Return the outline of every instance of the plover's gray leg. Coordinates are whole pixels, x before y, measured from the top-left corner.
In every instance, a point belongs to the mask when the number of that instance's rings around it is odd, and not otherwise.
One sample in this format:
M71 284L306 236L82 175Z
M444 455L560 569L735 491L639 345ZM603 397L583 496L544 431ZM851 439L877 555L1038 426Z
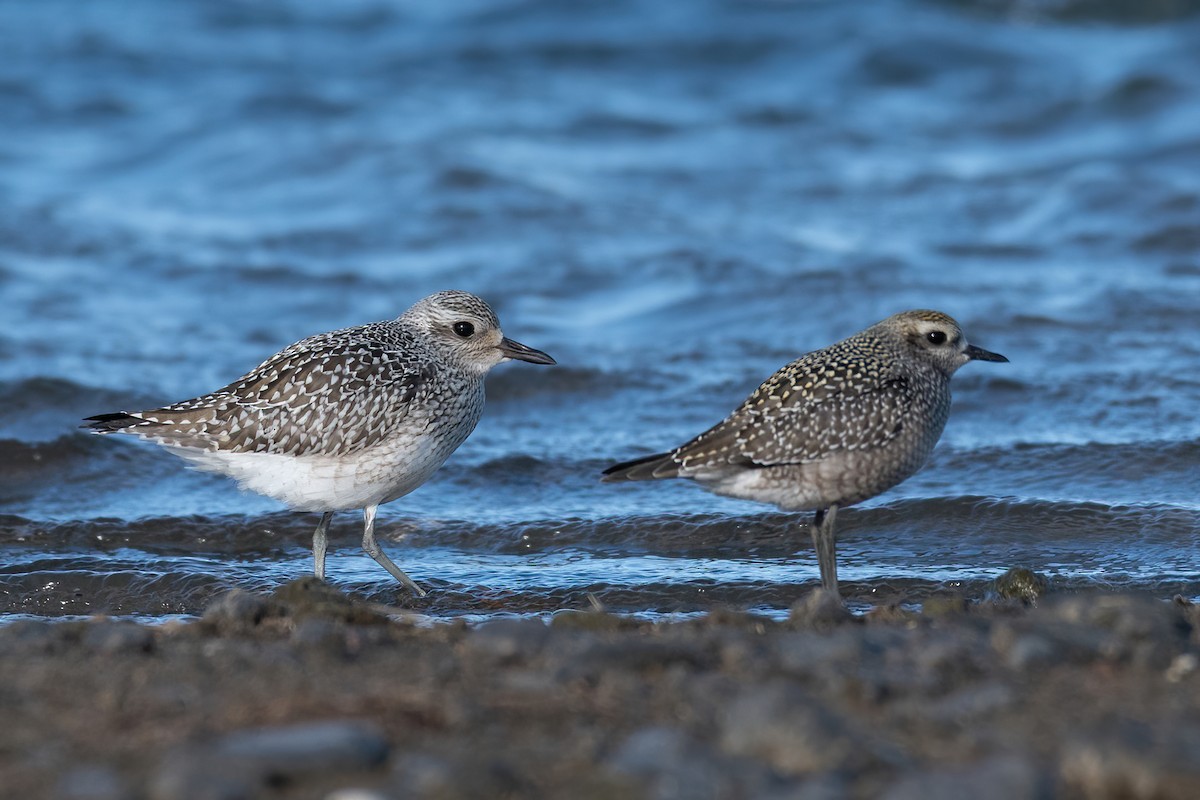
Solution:
M835 523L838 507L835 503L827 509L817 511L812 528L812 538L817 555L822 585L824 589L839 597L836 561L836 540Z
M325 559L327 547L327 530L334 513L333 511L324 512L313 536L314 575L318 578L324 580L325 576Z
M424 597L427 593L410 578L385 554L377 543L374 534L374 522L378 506L374 505L364 508L364 515L365 525L362 545L365 552L384 568L402 584L419 597Z

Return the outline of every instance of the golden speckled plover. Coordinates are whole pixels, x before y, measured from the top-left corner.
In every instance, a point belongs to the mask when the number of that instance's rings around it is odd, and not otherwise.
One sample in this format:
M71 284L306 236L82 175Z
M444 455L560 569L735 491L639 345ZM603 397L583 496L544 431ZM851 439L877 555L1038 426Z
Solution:
M425 592L391 561L375 541L374 524L377 506L404 496L425 482L473 431L484 409L484 376L499 363L512 359L547 365L556 363L549 355L506 338L492 309L480 298L461 291L443 291L421 300L396 319L311 336L287 347L238 380L210 394L153 410L104 414L86 419L88 428L99 433L125 433L160 444L202 469L233 477L242 487L276 499L295 510L323 512L313 539L314 573L323 579L328 524L336 510L364 509L363 550L418 596Z
M1006 362L1008 358L969 344L955 320L937 311L919 310L896 314L853 336L792 361L769 378L722 422L672 451L618 464L604 471L604 481L633 481L688 477L717 494L771 503L786 511L816 510L812 533L823 588L837 597L835 516L838 508L867 500L904 481L923 466L944 429L951 403L950 377L971 360Z

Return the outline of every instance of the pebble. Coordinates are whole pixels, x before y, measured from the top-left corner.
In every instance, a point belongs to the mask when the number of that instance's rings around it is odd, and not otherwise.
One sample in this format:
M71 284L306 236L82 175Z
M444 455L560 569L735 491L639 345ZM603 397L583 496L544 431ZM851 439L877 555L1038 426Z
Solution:
M837 594L824 589L816 589L794 603L789 610L789 621L795 628L819 631L826 631L844 624L855 622L855 618L842 602Z
M995 595L1002 599L1015 600L1028 604L1034 603L1048 591L1050 584L1047 578L1029 569L1017 567L1009 570L994 580L991 588Z
M663 726L649 726L631 733L608 760L607 765L618 773L638 779L647 790L645 796L654 800L714 800L737 796L740 792L762 796L757 792L748 791L751 786L764 783L768 776L764 775L757 780L747 775L748 765L736 763L680 730Z
M205 610L202 619L203 625L223 634L235 634L248 632L260 624L267 615L270 608L265 598L241 589L234 589L216 598Z
M260 729L229 734L216 744L214 751L218 756L248 761L258 768L280 775L291 776L307 773L374 767L386 760L389 750L387 739L375 724L357 721L331 721L303 725Z
M56 800L131 800L134 796L116 772L105 766L81 766L73 769L66 773L59 782L55 794Z
M630 629L638 626L637 622L628 618L602 611L590 610L586 611L568 610L557 613L552 617L551 624L552 628L591 631L595 632L614 631Z
M1026 615L994 625L991 637L992 648L1012 669L1025 670L1057 664L1084 664L1099 660L1127 663L1135 666L1166 670L1177 655L1187 647L1190 628L1178 607L1151 598L1134 595L1106 595L1086 593L1081 595L1052 597Z
M1108 729L1083 736L1068 746L1061 762L1061 779L1066 793L1091 800L1194 800L1200 797L1200 726L1193 724L1172 725L1170 730L1153 730L1144 724L1127 722L1113 725Z
M324 800L392 800L391 796L386 794L369 789L357 788L342 788L329 793L325 796Z
M1061 650L1055 643L1045 636L1034 633L1021 633L1011 626L1005 625L996 627L991 639L991 645L1008 667L1019 672L1046 666L1060 660Z
M126 652L139 652L148 653L153 650L154 636L151 628L129 621L98 620L89 622L81 640L84 647L101 654L112 654Z
M150 779L148 789L149 800L250 800L260 791L259 778L244 765L223 763L204 751L195 751L188 749L178 749L164 758Z
M848 627L823 634L807 631L798 631L780 639L777 645L777 655L779 667L784 673L800 676L824 675L832 671L839 671L843 665L859 663L863 658L871 656L861 631Z
M156 800L235 800L256 795L269 785L296 781L308 775L364 770L379 766L388 758L390 747L382 731L372 723L357 721L331 721L282 727L256 729L232 733L207 746L181 748L166 759L152 782L152 797Z
M922 606L922 615L928 619L935 619L958 616L968 613L970 605L967 599L960 595L952 595L948 596L938 596L927 599Z
M344 656L348 654L347 640L348 636L347 626L342 623L322 618L306 618L296 622L295 626L290 636L290 641L302 649L310 651L322 651L334 656Z
M1177 683L1193 673L1200 667L1200 660L1195 653L1186 653L1176 657L1168 667L1163 676L1171 683Z
M903 777L882 796L881 800L961 800L966 797L972 800L1013 800L1017 798L1050 797L1047 777L1043 775L1029 758L1021 756L999 756L961 767L913 774Z
M815 699L787 682L775 681L764 686L751 688L732 700L721 723L720 742L723 749L731 755L762 759L781 774L793 776L806 775L859 766L870 757L860 738L853 733L842 719L824 709Z
M698 642L690 640L657 640L644 638L617 642L598 640L581 648L563 666L563 678L596 678L609 671L619 673L628 671L661 670L674 665L697 667L709 666L717 661L718 654Z
M973 684L933 701L920 700L921 712L926 717L944 722L949 725L963 726L975 722L986 723L988 717L1014 706L1018 700L1014 689L997 681L979 684Z
M465 639L465 645L473 654L508 663L526 659L539 653L550 634L548 627L538 618L504 618L487 622L474 631L473 635Z
M399 756L394 772L397 782L406 788L405 796L414 798L455 797L461 775L448 760L427 753L411 752Z
M1057 598L1045 606L1040 612L1065 623L1073 630L1086 625L1094 630L1099 641L1097 649L1106 659L1165 669L1172 659L1187 643L1190 627L1179 607L1145 595L1085 593Z
M296 620L314 618L325 619L355 625L390 625L391 621L388 615L369 604L357 600L315 576L306 576L281 585L271 594L270 601L278 613Z

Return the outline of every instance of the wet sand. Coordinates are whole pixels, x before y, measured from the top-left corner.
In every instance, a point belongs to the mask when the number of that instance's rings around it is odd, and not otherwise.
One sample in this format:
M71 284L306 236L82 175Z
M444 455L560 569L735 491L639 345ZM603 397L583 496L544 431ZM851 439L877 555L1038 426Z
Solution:
M1200 798L1200 611L1188 603L1127 594L1049 594L1030 606L1014 600L972 602L955 596L930 599L920 613L884 607L854 619L816 593L800 600L783 623L723 609L686 622L644 623L599 612L561 612L550 621L499 618L480 626L426 623L348 598L308 578L264 598L236 590L213 604L201 620L154 627L100 618L77 622L21 621L0 628L0 795L16 798L465 798L469 797L658 798Z

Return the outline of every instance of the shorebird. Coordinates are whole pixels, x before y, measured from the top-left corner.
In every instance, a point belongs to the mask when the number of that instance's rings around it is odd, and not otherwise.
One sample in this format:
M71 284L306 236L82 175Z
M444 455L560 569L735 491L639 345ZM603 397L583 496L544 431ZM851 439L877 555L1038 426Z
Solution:
M363 550L417 596L426 594L380 548L373 533L377 507L407 494L425 482L474 430L484 407L484 377L494 366L511 359L549 365L557 363L549 355L504 337L494 311L479 297L460 291L443 291L420 300L398 318L311 336L285 348L233 383L210 394L148 411L108 413L87 418L85 427L97 433L125 433L160 444L200 469L235 478L240 486L275 499L295 510L323 512L313 538L314 574L323 580L328 526L335 510L364 510Z
M906 480L925 464L944 428L950 408L950 377L970 360L1008 362L1006 357L969 344L957 322L942 312L919 309L896 314L848 338L789 363L772 375L723 421L676 449L611 466L603 474L606 482L688 478L717 494L775 504L784 511L816 511L812 532L823 589L838 597L835 521L838 509L869 499Z

